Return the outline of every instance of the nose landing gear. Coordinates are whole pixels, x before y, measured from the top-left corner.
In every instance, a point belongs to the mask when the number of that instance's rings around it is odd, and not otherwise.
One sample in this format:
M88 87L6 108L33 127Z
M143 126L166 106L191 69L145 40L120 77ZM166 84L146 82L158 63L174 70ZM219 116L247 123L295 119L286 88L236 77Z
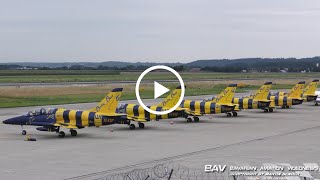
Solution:
M22 135L26 135L27 134L26 130L22 130L21 133Z

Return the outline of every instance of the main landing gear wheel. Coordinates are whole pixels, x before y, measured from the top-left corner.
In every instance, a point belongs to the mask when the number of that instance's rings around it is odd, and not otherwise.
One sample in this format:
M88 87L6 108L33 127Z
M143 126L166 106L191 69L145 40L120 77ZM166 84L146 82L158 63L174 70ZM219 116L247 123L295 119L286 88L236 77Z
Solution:
M71 136L77 136L77 131L75 130L70 130Z
M269 109L264 109L265 114L266 113L269 112Z
M145 127L144 123L139 123L138 126L139 124L139 128L143 129Z
M194 122L199 122L199 117L192 117L194 118Z
M269 112L273 112L273 108L269 108Z
M318 106L319 105L317 101L315 104L315 106Z
M189 116L189 118L187 118L187 122L192 122L192 120Z
M130 124L129 127L132 131L133 130L135 129L135 125L134 124Z
M66 137L65 136L65 133L62 131L59 132L59 137L62 138Z
M237 117L238 113L237 115L237 112L232 112L233 116L236 117Z
M22 135L26 135L27 134L26 130L22 130L21 133Z
M231 117L232 115L229 111L227 114L227 117Z

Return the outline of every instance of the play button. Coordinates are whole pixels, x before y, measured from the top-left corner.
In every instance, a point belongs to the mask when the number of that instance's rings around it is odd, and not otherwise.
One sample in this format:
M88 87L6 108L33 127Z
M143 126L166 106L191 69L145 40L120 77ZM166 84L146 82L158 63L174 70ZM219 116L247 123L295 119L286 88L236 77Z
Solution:
M154 82L154 99L155 99L170 91L169 89L155 81Z
M136 96L139 103L144 109L150 113L157 115L162 115L170 113L179 107L183 100L185 92L185 86L183 81L181 77L178 72L177 72L173 69L167 66L161 65L156 65L158 66L153 66L145 70L139 77L136 84L135 89ZM141 99L139 90L140 88L140 84L144 76L148 73L155 70L159 70L160 69L169 71L174 74L179 81L181 89L181 94L179 99L177 103L171 108L167 110L163 110L161 106L159 111L153 110L149 108L145 105ZM156 99L163 95L164 94L170 91L170 90L156 81L154 81L154 99Z

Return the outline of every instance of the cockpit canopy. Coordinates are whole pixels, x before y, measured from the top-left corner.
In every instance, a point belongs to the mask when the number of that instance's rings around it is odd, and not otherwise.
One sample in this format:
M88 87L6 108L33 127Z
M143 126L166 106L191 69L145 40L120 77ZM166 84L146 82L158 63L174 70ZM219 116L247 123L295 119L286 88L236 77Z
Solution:
M31 111L30 111L24 116L32 116L45 115L49 115L54 113L55 108L40 108L42 109L38 109Z
M127 107L125 105L127 104L120 104L117 109L117 113L125 113L126 111L125 107Z

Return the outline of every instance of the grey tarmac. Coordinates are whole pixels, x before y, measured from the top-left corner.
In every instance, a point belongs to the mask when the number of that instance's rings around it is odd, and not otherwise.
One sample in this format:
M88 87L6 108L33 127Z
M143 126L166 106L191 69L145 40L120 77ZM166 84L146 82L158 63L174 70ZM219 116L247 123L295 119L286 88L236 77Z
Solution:
M171 161L179 163L190 168L203 169L205 164L225 164L229 165L275 163L319 163L320 157L320 130L319 107L313 106L313 103L305 103L290 109L277 109L272 113L265 113L261 110L248 110L239 112L237 117L228 117L224 114L220 114L201 117L199 123L188 123L182 118L156 121L145 123L145 129L129 130L128 125L114 125L97 128L87 128L78 130L78 137L71 137L68 132L66 137L62 139L57 137L55 133L37 131L35 127L29 126L23 127L38 141L34 142L26 142L20 132L21 128L16 126L0 124L0 179L64 179L81 176L85 179L91 179L109 173L115 173L121 171L129 171L135 168L146 167L151 167L157 164ZM37 107L23 107L19 108L12 108L0 109L0 121L26 112ZM54 106L59 107L79 109L89 109L97 103L86 103L84 104L77 104ZM189 97L198 100L206 99L212 96ZM159 100L146 100L147 105L161 101ZM128 101L125 103L136 103L136 101ZM87 176L81 175L92 174Z

